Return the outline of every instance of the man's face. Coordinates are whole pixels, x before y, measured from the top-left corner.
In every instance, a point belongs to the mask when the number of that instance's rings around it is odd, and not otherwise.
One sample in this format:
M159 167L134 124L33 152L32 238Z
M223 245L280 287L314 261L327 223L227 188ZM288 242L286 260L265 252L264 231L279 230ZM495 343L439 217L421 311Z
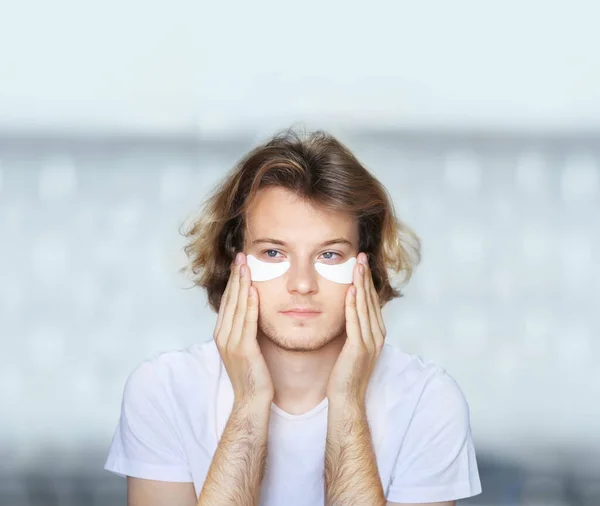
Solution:
M315 262L330 264L341 264L358 254L358 227L355 219L349 215L324 211L300 199L294 194L282 188L267 188L259 192L251 204L247 214L244 253L251 255L264 262L290 262L290 267L284 275L268 281L252 282L259 294L259 332L281 348L296 351L313 351L319 349L345 333L345 297L349 284L341 284L330 281L319 275L314 266ZM284 313L296 307L307 307L319 313L315 315L300 317ZM323 244L337 239L348 241Z

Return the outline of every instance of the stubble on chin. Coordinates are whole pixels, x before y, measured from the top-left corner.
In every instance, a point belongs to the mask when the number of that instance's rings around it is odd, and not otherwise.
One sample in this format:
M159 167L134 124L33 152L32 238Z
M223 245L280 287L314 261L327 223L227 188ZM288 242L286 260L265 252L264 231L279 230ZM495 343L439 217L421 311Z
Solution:
M307 325L307 332L310 332L311 336L302 336L301 332L296 331L296 338L292 338L284 335L279 328L266 318L259 315L258 324L258 329L259 339L267 339L284 350L302 352L318 351L337 339L341 339L345 333L345 320L339 321L328 329L319 328L319 326Z

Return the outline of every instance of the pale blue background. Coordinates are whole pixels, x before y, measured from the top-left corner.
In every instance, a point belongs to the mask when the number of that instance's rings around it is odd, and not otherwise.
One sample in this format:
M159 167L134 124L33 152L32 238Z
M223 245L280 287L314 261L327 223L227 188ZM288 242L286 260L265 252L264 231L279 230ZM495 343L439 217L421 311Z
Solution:
M214 319L200 290L191 290L178 272L184 261L179 226L196 211L207 193L246 151L278 130L297 123L309 129L326 128L343 140L389 189L399 214L423 239L423 259L402 300L393 301L384 311L390 341L443 365L458 381L468 398L484 493L468 503L478 505L578 506L600 504L600 312L600 85L598 4L590 1L518 2L345 2L285 4L267 1L236 5L183 1L172 4L106 1L99 7L63 0L45 5L18 2L2 8L0 18L0 451L0 504L11 506L66 506L124 504L125 481L101 470L118 417L124 380L137 364L154 354L211 338Z

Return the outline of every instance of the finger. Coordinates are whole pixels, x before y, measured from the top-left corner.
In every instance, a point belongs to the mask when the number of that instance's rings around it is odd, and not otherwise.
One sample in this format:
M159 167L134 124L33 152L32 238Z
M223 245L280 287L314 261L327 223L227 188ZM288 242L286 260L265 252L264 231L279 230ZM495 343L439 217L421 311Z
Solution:
M365 266L365 284L367 295L367 302L369 310L369 314L371 329L375 345L379 345L383 343L384 337L384 330L380 307L372 276L372 272L367 263Z
M232 275L230 291L226 300L221 328L219 334L221 338L226 340L230 334L233 321L233 317L235 313L239 291L239 287L240 277L239 272L241 265L235 265Z
M360 324L360 327L363 341L370 351L374 347L373 340L371 333L370 324L366 295L364 284L364 265L358 263L356 267L354 285L356 289L356 307ZM361 268L363 271L361 274Z
M247 306L249 297L250 277L249 267L246 265L241 265L240 270L239 287L236 308L233 318L228 345L234 347L238 345L242 336L243 326L246 318Z
M377 325L384 336L385 336L385 328L381 311L381 306L377 292L374 285L373 275L367 259L367 263L365 264L366 270L366 290L370 295L372 303L369 307L375 310L374 313L376 317L378 325Z
M257 289L253 286L249 286L249 295L247 301L247 305L245 317L243 325L241 340L246 343L249 340L256 340L259 309L259 299Z
M233 265L230 270L230 273L226 287L221 297L221 298L217 320L215 327L215 336L219 333L222 322L227 300L234 275L234 270Z
M345 307L346 327L346 333L349 343L354 346L358 346L361 345L362 339L361 335L360 324L356 307L356 287L352 285L348 289L346 295Z
M377 319L379 326L380 331L383 338L385 341L386 333L386 329L384 321L382 314L382 309L380 301L377 292L373 288L374 305Z

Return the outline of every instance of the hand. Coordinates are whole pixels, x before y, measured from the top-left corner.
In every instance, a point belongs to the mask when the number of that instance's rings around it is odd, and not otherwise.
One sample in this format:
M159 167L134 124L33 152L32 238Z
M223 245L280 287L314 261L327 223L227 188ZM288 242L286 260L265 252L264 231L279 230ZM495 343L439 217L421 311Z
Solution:
M327 396L331 401L345 403L349 402L356 406L364 406L368 384L384 343L386 332L383 320L378 296L374 286L371 273L365 253L359 253L353 275L353 283L348 289L345 300L346 326L347 339L330 374L327 390Z
M240 252L236 257L236 264L232 265L231 272L225 291L222 297L217 321L213 335L233 387L235 402L250 402L256 400L270 402L274 396L274 389L271 376L257 341L257 327L259 303L257 289L251 285L250 270L244 254Z

